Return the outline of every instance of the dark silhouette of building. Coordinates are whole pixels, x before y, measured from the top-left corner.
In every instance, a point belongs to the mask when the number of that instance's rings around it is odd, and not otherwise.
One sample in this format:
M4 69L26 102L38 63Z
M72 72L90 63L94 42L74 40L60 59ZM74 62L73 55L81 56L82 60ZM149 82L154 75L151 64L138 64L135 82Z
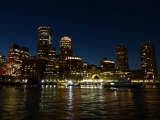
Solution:
M128 71L129 70L128 59L128 52L126 46L122 45L120 45L116 47L116 69L120 70L121 71Z
M155 80L157 77L157 68L156 64L155 51L154 46L153 44L149 42L150 43L142 43L140 47L140 51L141 65L141 69L145 71L146 77L145 75L146 79L151 80L149 79Z

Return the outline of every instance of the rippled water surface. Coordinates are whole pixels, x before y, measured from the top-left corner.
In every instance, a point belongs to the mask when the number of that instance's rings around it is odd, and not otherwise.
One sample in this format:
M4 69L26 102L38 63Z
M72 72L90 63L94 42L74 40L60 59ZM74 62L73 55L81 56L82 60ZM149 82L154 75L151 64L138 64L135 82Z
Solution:
M132 120L160 120L160 88L139 88L133 89L129 92L110 92L106 90L108 88L82 88L76 87L62 88L58 88L54 86L43 86L40 88L27 88L21 89L23 88L16 89L13 87L6 87L0 89L0 120L7 119L5 120L11 119L15 120L19 119L34 120L45 120L60 119L64 120L68 119L69 120L94 119L98 120L102 119L113 120L123 120L127 119Z

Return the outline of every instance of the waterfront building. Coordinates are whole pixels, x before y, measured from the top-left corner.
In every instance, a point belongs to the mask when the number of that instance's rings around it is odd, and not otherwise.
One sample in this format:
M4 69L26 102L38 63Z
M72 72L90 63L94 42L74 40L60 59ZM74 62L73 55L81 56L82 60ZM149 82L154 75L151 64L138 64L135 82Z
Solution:
M100 68L102 72L106 71L110 71L114 70L115 64L114 66L114 61L113 60L109 60L105 57L101 59L100 62Z
M42 82L45 84L50 84L57 83L58 79L59 81L60 76L59 71L53 70L46 70L48 71L44 71L43 74Z
M67 82L69 80L70 80L74 82L77 82L81 80L82 78L81 74L82 72L82 58L79 56L70 56L66 57L65 61L66 65L65 72Z
M102 82L102 80L103 80L101 75L101 71L96 65L92 64L91 65L90 64L88 68L90 69L88 69L83 71L82 76L83 77L82 84L87 84L85 85L90 84L97 84L98 82L98 84Z
M23 60L29 57L30 56L29 51L30 50L26 47L22 47L16 44L11 44L8 51L8 57L6 69L6 73L4 74L17 77L17 79L21 76L21 72L22 60Z
M33 56L29 57L27 59L23 59L21 73L21 78L22 82L26 82L26 80L28 80L30 78L37 78L41 80L43 79L43 72L44 72L46 68L45 69L46 65L46 60L44 59L37 59L37 58L36 56Z
M122 45L120 45L116 47L116 69L120 70L121 71L128 71L129 70L128 61L128 52L126 46Z
M65 71L66 64L65 61L66 63L65 59L68 57L72 57L73 55L73 49L72 42L71 38L70 38L66 36L62 37L59 43L59 70L61 71Z
M131 73L131 77L130 78L132 82L147 82L145 79L145 71L143 70L132 70Z
M149 81L147 82L155 82L155 79L156 81L158 75L157 74L157 68L156 64L155 51L154 46L153 44L149 42L150 43L142 43L140 47L140 53L141 65L141 69L145 71L145 79Z

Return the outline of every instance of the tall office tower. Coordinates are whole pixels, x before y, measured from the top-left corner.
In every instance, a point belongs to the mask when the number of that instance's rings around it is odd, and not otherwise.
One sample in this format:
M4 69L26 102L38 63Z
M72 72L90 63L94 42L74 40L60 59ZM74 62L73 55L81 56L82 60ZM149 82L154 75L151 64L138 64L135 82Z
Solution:
M140 47L140 51L141 65L141 69L144 70L145 70L146 78L147 79L151 79L155 80L157 76L157 72L156 61L155 54L154 45L149 42L150 43L142 43Z
M59 69L60 71L64 71L65 69L65 60L68 56L69 57L73 56L73 50L71 38L70 38L66 36L65 36L61 38L59 45Z
M121 71L125 71L129 70L128 61L128 54L127 49L124 45L120 45L116 47L116 69L120 70Z
M20 76L21 72L20 74L20 69L22 65L22 60L28 58L30 56L29 51L29 49L25 47L22 47L16 44L11 44L11 45L8 52L8 59L6 69L7 70L6 73L7 75L16 76Z
M110 60L106 60L108 59L105 57L101 59L100 62L100 67L103 72L107 71L111 71L114 70L114 61Z
M38 29L38 37L37 52L37 57L40 59L47 59L48 58L49 50L51 46L52 42L51 44L52 36L52 31L49 27L45 26L40 26Z
M54 47L52 47L52 31L50 27L44 26L40 26L38 29L38 37L37 52L37 58L40 59L44 59L45 61L45 71L55 70L55 66L56 52L56 48Z

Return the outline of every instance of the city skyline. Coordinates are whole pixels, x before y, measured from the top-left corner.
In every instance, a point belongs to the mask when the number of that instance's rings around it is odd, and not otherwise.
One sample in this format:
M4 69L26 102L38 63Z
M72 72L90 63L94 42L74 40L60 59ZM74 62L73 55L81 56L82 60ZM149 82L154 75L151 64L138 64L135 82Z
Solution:
M13 1L7 0L0 3L1 16L2 14L0 33L1 31L0 39L2 43L3 40L3 45L1 44L0 52L7 57L8 49L11 43L17 44L21 46L28 47L32 56L36 55L37 43L37 38L38 34L37 29L40 26L49 26L53 31L52 46L57 48L56 49L57 54L59 54L59 50L58 48L60 39L64 36L67 36L71 38L73 42L73 55L77 55L82 56L83 62L88 62L91 64L95 64L99 66L100 58L106 57L107 59L116 61L115 49L118 45L122 44L126 46L128 50L129 69L140 69L140 43L152 42L155 46L157 65L158 71L160 67L159 61L160 61L158 50L160 52L159 44L160 36L158 36L159 30L159 19L160 21L158 2L140 1L133 1L130 3L126 1L118 2L108 2L103 0L98 2L94 0L92 1L77 1L78 3L73 2L69 0L67 2L63 0L57 1L51 1L49 0L38 3L36 0L32 2L30 1L24 1L24 3L18 0ZM46 9L42 9L44 4L44 6L47 5Z

